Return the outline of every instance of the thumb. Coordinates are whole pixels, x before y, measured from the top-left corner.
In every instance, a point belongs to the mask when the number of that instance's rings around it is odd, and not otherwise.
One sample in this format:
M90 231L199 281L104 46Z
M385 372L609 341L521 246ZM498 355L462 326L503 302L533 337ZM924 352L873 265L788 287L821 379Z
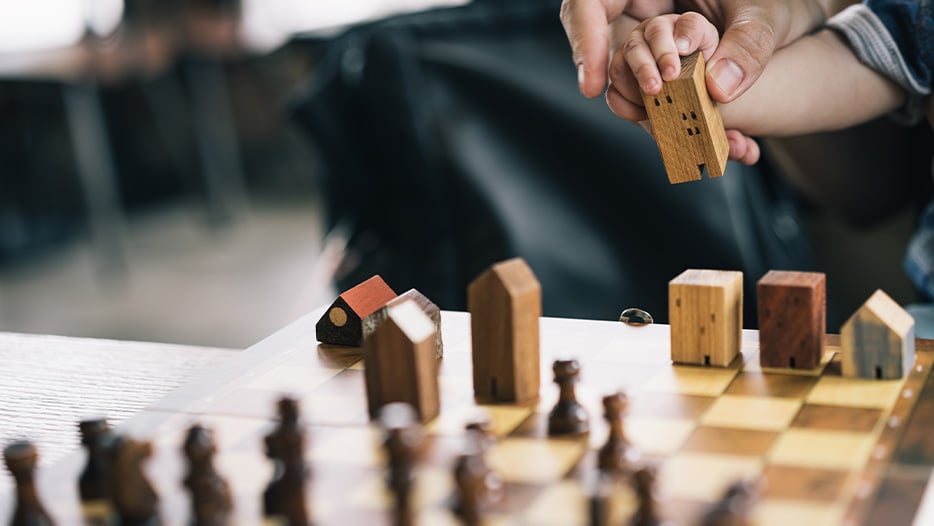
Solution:
M707 71L707 84L709 93L714 100L723 103L729 103L746 91L760 76L776 47L776 38L773 28L768 24L758 21L746 19L740 19L731 23L725 31L718 47L708 62Z

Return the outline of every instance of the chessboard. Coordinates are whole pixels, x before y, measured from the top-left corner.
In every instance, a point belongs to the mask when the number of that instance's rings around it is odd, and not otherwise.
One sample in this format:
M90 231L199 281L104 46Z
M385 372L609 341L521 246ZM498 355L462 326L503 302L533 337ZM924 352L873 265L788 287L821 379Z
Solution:
M754 524L910 524L929 499L924 496L934 464L934 378L930 374L934 357L934 341L918 340L914 369L902 380L861 380L842 378L835 351L840 340L829 335L826 356L817 374L775 374L759 369L757 331L743 331L741 355L727 368L673 365L670 360L669 326L657 324L637 326L616 322L542 318L540 327L542 382L539 400L523 405L477 405L472 394L469 314L442 312L444 354L440 368L441 413L424 427L425 456L415 470L414 502L418 525L460 524L449 509L454 488L452 465L463 447L465 422L488 417L494 442L485 457L504 482L504 498L487 513L485 524L560 526L588 524L588 497L593 490L597 451L607 439L608 428L602 417L601 397L622 389L629 398L624 430L645 464L657 466L657 496L662 515L674 524L694 524L736 479L761 480L762 489L753 512ZM167 396L122 425L117 432L153 442L153 454L144 468L159 495L163 524L187 525L191 506L182 483L186 468L181 448L186 429L196 422L213 429L217 444L216 467L230 484L239 525L263 524L261 495L274 470L264 454L263 438L275 425L277 399L286 394L299 400L308 440L307 504L313 523L320 525L390 525L392 500L386 486L386 470L380 429L369 422L360 349L318 344L314 330L324 308L304 317ZM576 396L589 412L590 432L580 436L548 437L547 416L559 394L551 379L552 360L574 358L582 366ZM80 451L36 475L39 494L57 524L83 524L76 482L86 458ZM623 524L639 505L628 485L620 483L613 495L615 523ZM12 511L12 494L0 495L0 513L6 518Z

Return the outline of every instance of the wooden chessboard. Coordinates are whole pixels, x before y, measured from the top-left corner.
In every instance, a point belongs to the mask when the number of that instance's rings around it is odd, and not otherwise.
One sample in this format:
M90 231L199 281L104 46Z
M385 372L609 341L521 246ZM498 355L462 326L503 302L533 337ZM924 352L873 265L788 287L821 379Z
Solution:
M506 498L490 515L490 525L587 525L587 499L597 452L608 432L601 415L600 397L623 388L631 399L625 430L646 461L659 466L659 495L665 515L677 524L691 524L737 478L764 475L767 484L754 513L757 525L865 523L910 524L924 501L925 490L934 465L934 378L930 375L934 354L934 341L918 341L916 365L906 379L895 381L841 379L834 337L828 337L829 351L819 376L764 373L758 366L757 331L744 331L742 356L729 369L671 365L669 358L669 329L666 325L629 326L622 323L545 318L541 323L542 384L540 401L528 406L476 406L472 394L468 314L443 312L444 356L440 372L442 415L426 426L427 458L417 472L415 500L421 524L458 524L446 508L454 487L450 467L461 446L464 423L482 411L490 417L496 441L487 458L505 481ZM156 451L147 468L161 499L164 523L186 525L189 503L180 483L185 469L180 450L184 430L195 421L213 427L218 443L217 467L232 484L239 525L260 524L260 495L273 470L263 454L262 438L273 426L275 401L284 393L300 398L309 436L309 504L315 525L388 524L391 500L384 486L384 462L379 431L368 423L360 350L317 345L313 329L323 309L304 317L145 410L119 429L133 436L152 440ZM576 357L583 367L577 397L590 411L591 433L577 438L549 438L546 431L547 413L557 398L557 387L550 382L553 359ZM58 524L81 524L76 480L85 458L80 451L38 475L40 494ZM635 510L635 498L623 486L614 502L620 518ZM11 495L0 498L2 517L10 513Z

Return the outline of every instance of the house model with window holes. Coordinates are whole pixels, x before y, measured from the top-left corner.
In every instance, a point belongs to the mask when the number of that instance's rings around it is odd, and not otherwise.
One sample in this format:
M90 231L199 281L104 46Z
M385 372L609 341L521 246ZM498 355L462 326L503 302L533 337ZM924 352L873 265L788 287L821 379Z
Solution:
M671 184L700 180L705 167L709 177L718 177L723 175L729 152L729 147L719 110L708 95L705 82L705 63L702 55L699 51L681 59L681 73L679 79L664 82L660 92L653 96L641 95Z

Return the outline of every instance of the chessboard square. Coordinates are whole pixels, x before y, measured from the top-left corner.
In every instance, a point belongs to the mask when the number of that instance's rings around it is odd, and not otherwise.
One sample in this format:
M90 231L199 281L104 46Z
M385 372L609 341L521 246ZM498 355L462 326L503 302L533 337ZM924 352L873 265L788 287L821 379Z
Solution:
M875 438L871 434L791 428L780 436L769 455L768 460L771 464L843 470L855 470L863 467L867 461Z
M779 434L778 432L746 429L701 426L695 429L685 442L682 449L686 451L751 456L763 456L769 451Z
M489 431L491 436L499 438L507 435L517 428L532 412L532 408L519 406L467 405L462 405L457 407L445 408L438 417L426 426L426 432L430 434L459 436L463 434L467 423L474 421L488 421L490 425Z
M748 457L736 455L725 455L706 453L681 452L671 457L661 466L659 487L664 489L665 497L713 502L719 499L731 483L741 479L756 478L762 472L762 463L758 457Z
M670 454L678 451L691 433L695 426L694 422L687 420L657 418L627 417L624 422L626 435L639 452L654 455ZM597 447L602 446L602 441Z
M289 364L276 366L249 382L248 387L254 389L262 389L271 391L291 393L304 393L309 392L319 385L341 372L341 369L335 369Z
M311 441L311 450L309 456L315 463L337 463L361 466L384 465L384 454L381 448L381 436L379 431L374 428L368 427L345 427L326 434L323 429L319 431L316 440Z
M369 421L365 398L360 397L323 395L316 393L305 397L301 400L302 412L305 417L306 423L320 425L338 425L355 424L366 425Z
M810 404L836 405L841 406L886 409L891 407L896 399L903 384L903 380L870 380L824 376L817 383L805 401Z
M769 465L765 468L764 475L766 482L763 495L768 499L776 498L781 499L824 502L831 503L837 501L845 487L849 476L848 472L807 467Z
M648 392L640 392L629 399L629 416L647 416L669 418L679 418L689 420L697 420L717 398L710 396L687 395L674 393Z
M868 433L872 432L880 422L885 412L879 409L808 404L804 404L790 426L800 428L845 431Z
M581 524L581 519L587 516L587 501L581 482L574 480L566 480L549 486L544 490L531 503L519 518L519 523L523 524L547 526L561 526Z
M692 366L673 365L658 371L645 385L646 391L657 391L692 395L711 396L718 396L723 393L739 371L734 368L715 368Z
M586 451L586 440L545 440L521 438L507 438L497 443L489 450L487 459L491 467L500 474L505 482L543 483L557 481L570 471Z
M845 510L840 506L835 505L774 499L770 499L759 503L754 509L752 523L758 526L818 525L842 524L843 515Z
M800 400L793 399L730 395L723 395L716 400L700 419L702 425L748 429L754 429L772 431L779 431L786 428L790 424L801 405Z
M725 394L734 395L759 396L790 398L804 398L812 387L817 383L817 378L812 376L777 374L768 374L760 372L754 372L747 369L738 375L726 390Z

